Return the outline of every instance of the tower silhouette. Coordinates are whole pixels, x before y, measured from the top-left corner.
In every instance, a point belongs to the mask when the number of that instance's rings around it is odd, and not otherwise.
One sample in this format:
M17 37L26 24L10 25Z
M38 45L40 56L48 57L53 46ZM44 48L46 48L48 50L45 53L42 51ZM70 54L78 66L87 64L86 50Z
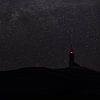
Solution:
M74 51L72 47L72 45L69 52L69 67L73 68L72 67L74 66L75 62L75 56Z
M73 47L73 40L72 42L73 39L73 35L72 37L73 33L73 29L70 29L69 34L69 41L70 45L69 56L69 66L70 68L74 67L75 63L75 55Z

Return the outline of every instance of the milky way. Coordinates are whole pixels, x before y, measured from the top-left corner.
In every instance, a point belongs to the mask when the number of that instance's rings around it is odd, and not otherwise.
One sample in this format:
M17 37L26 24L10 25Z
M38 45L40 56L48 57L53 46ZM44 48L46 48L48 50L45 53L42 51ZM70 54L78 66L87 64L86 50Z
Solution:
M100 44L99 46L100 40L100 27L99 29L100 23L100 9L99 5L100 5L99 1L95 0L96 1L90 0L37 0L12 0L8 1L8 0L3 1L1 0L0 3L0 56L0 70L8 70L16 68L27 67L40 66L38 67L44 66L42 67L56 68L60 68L67 67L68 65L68 53L70 46L71 41L76 55L76 60L80 65L88 67L93 69L100 70L100 60L99 62L100 56ZM72 39L70 41L70 37L71 35Z

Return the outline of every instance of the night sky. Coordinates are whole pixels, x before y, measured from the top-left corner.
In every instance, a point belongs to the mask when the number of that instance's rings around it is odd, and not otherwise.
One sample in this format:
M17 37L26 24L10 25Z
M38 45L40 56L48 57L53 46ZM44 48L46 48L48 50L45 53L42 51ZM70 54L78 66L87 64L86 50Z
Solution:
M70 43L72 42L76 58L76 60L80 65L85 66L92 69L99 70L100 72L100 17L100 1L98 0L0 0L0 70L9 70L24 67L40 67L59 68L63 68L68 67L68 52L70 47Z

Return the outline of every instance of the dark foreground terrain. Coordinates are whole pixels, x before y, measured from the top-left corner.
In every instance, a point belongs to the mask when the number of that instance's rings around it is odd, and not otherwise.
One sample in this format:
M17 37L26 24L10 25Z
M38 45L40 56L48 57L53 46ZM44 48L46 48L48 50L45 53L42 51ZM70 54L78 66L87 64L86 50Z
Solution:
M100 73L98 72L93 71L85 68L73 68L59 69L55 69L39 68L22 68L22 69L10 71L0 72L0 93L17 94L17 93L24 94L28 94L32 93L34 95L78 95L100 95Z

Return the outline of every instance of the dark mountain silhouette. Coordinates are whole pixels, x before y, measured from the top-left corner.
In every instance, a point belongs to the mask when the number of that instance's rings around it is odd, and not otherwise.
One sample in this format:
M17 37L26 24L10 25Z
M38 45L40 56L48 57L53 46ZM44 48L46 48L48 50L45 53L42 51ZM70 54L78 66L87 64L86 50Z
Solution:
M1 71L0 74L0 89L2 92L3 93L7 92L10 93L19 93L24 94L31 93L34 95L70 95L89 95L96 94L96 95L100 94L100 73L89 69L85 67L81 66L80 65L76 63L75 58L75 54L73 49L71 47L69 54L69 66L68 68L56 69L51 69L44 67L34 67L36 66L29 68L23 68L15 70L7 71Z
M73 68L71 67L63 69L52 69L36 67L32 68L23 68L16 70L0 72L0 89L2 92L3 93L33 93L33 95L47 95L45 94L52 95L62 95L60 94L67 95L86 95L99 94L100 92L100 73L86 68L84 67L74 67L73 65Z

